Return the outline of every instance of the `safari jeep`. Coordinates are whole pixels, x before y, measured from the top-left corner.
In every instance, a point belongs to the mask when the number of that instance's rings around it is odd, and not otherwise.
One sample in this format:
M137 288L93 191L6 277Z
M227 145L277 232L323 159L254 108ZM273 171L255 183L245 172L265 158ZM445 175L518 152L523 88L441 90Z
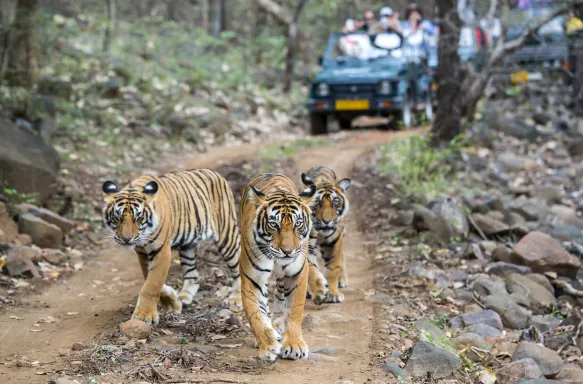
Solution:
M426 101L426 113L430 119L432 115L432 93L430 92L431 78L424 65L408 66L405 42L400 34L394 32L380 33L371 39L367 33L335 34L330 36L325 53L321 60L322 70L312 83L307 105L310 114L311 130L312 134L327 134L329 116L335 116L341 129L350 129L353 119L362 115L377 116L396 115L397 119L402 119L406 126L411 125L414 101Z
M312 134L325 134L328 130L328 122L330 115L335 117L341 129L350 129L354 119L359 116L393 116L393 121L399 121L406 127L410 127L417 114L431 122L433 115L433 110L436 105L436 83L434 79L434 73L437 66L437 38L423 34L410 36L406 38L393 30L370 37L367 33L334 34L330 36L324 55L321 59L322 70L311 84L307 105L310 116L311 130ZM462 60L477 61L481 49L477 43L472 28L463 27L458 51Z

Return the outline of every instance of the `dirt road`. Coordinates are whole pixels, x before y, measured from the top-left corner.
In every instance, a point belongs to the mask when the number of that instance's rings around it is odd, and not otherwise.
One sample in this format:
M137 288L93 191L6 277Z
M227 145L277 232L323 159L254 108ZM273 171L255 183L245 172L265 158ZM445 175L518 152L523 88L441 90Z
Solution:
M129 306L133 305L142 283L141 273L132 252L114 246L103 251L62 284L50 286L42 294L32 295L23 299L24 304L0 314L0 383L45 383L64 364L59 349L70 349L75 342L91 343L96 336L126 319ZM371 368L369 346L372 337L373 321L372 301L367 299L373 280L370 258L364 251L364 241L355 224L359 208L353 205L348 219L345 252L348 271L349 286L344 289L345 303L316 307L311 301L307 301L304 323L305 337L310 347L311 357L308 361L279 361L258 375L221 373L220 377L243 382L266 383L340 383L387 382L384 375L382 381ZM296 155L294 161L297 173L289 176L299 180L299 173L315 165L324 165L333 168L339 177L350 177L354 162L382 142L387 142L406 133L366 132L349 136L333 147L312 148ZM246 146L235 149L214 150L208 154L180 161L182 167L214 167L221 162L252 157L256 151L256 146ZM257 352L252 346L252 338L249 334L242 347L228 352L237 358L256 356ZM15 367L14 361L25 358L34 365L26 367ZM115 378L101 377L99 383L125 383ZM48 315L58 321L50 323L41 322ZM190 377L187 371L180 377ZM88 379L78 378L82 382Z

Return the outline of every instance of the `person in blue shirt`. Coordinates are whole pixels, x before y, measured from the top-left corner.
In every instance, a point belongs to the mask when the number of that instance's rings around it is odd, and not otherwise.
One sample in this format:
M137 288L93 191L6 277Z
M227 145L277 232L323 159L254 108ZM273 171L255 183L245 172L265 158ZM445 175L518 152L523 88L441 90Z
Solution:
M405 16L405 21L401 25L404 35L407 36L422 31L427 34L431 36L436 33L436 29L434 25L428 20L424 20L422 13L420 9L417 4L413 3L408 7Z

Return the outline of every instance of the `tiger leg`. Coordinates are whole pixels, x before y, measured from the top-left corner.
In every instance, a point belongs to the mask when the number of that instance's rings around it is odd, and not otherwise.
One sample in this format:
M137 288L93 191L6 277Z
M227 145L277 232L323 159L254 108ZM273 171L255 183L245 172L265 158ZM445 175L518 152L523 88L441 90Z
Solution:
M270 361L275 361L281 350L281 343L278 341L281 337L273 327L269 318L268 299L268 282L271 272L261 272L255 269L242 253L241 262L241 283L242 303L245 314L258 345L260 358ZM268 265L261 265L263 269L271 271L273 267L273 262L269 262Z
M170 243L163 245L161 249L156 253L151 253L147 255L149 263L149 267L146 280L140 292L137 304L131 319L141 320L149 324L158 324L159 318L157 307L157 303L162 291L169 269L171 257L171 252ZM143 253L137 252L140 257L140 264L144 265L140 255Z
M344 288L348 286L347 279L346 265L346 261L344 257L342 257L341 270L339 279L338 283L338 287L340 288Z
M164 284L161 291L160 296L160 302L161 306L164 310L173 312L178 314L181 313L182 308L182 304L178 298L178 295L174 289L168 285ZM138 255L141 269L145 280L147 278L149 271L149 262L147 254L136 251Z
M297 271L290 269L290 273L294 273L293 275L284 277L284 290L285 319L284 326L285 330L283 334L281 354L282 358L295 360L301 358L307 358L309 352L309 348L303 338L302 327L303 313L310 270L307 261L307 249L306 254L301 258L304 258L303 263Z
M179 297L182 303L187 305L192 303L193 300L200 287L199 282L199 275L197 269L196 246L194 246L187 249L179 249L179 255L181 264L183 271L183 286L179 294Z
M231 241L218 242L218 248L230 271L231 276L233 280L231 290L225 301L226 305L235 305L239 307L242 305L241 298L241 281L239 267L240 245L239 236L237 232L239 230L235 228L235 232L233 232Z
M308 287L309 297L311 297L316 305L322 304L325 300L328 293L328 283L325 277L320 271L318 267L318 263L317 258L318 250L317 245L310 244L309 248L308 259L309 272Z
M344 233L340 231L331 243L321 245L323 257L325 261L326 271L326 276L329 286L329 291L325 301L328 303L340 303L344 301L344 296L338 288L343 266L343 254L342 249L344 238Z
M286 311L285 300L285 285L284 278L282 277L280 278L276 278L276 288L274 294L274 311L272 317L272 325L275 330L282 336L284 329L284 323Z

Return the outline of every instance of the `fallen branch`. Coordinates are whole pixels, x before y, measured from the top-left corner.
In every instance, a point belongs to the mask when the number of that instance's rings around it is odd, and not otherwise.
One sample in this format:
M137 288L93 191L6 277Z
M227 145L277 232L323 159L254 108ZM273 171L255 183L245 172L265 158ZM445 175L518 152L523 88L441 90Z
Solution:
M467 215L470 222L473 226L478 232L483 239L484 240L488 240L484 233L471 216L472 215Z
M575 288L569 283L563 280L555 279L551 281L553 285L554 285L562 289L568 294L575 297L583 297L583 290L579 290Z

